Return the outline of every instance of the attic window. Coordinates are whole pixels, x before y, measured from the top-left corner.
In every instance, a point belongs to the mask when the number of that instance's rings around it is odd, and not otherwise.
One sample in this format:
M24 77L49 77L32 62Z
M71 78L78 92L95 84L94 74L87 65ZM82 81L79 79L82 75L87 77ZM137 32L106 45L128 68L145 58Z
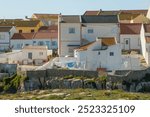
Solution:
M22 33L22 30L19 30L19 33Z
M31 33L34 33L35 32L33 28L31 31Z

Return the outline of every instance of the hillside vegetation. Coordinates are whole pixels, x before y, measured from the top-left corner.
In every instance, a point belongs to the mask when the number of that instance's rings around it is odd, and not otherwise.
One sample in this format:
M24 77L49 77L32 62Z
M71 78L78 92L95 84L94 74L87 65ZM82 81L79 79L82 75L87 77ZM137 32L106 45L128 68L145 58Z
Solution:
M0 94L0 99L7 100L7 99L14 100L150 100L150 93L133 93L125 92L121 90L112 90L114 91L107 90L103 90L85 89L55 89L51 90L39 90L27 92L22 92L14 94Z

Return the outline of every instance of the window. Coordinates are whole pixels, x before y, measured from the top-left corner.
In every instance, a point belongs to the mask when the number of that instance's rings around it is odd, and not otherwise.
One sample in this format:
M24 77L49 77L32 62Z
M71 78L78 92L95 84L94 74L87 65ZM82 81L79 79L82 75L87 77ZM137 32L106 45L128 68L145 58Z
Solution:
M100 55L100 52L98 52L98 55Z
M88 33L91 34L95 31L92 29L88 29Z
M17 44L17 49L20 49L21 48L21 44Z
M31 29L31 33L34 33L35 32L34 29Z
M30 51L28 54L28 58L31 59L32 59L32 53Z
M75 33L75 28L69 28L69 34L71 34Z
M22 33L22 30L19 30L19 33Z
M74 52L74 48L70 47L69 49L68 47L68 53L72 53L71 54Z
M0 35L0 40L4 40L5 39L5 35Z
M43 52L39 52L39 55L42 56L43 54Z
M52 41L52 46L56 46L56 44L57 46L56 41Z
M39 41L38 44L38 45L43 46L44 44L44 42L43 41Z
M50 41L46 41L46 46L47 44L48 49L50 49Z
M29 46L29 44L25 44L25 46Z
M110 52L110 56L114 56L114 52Z
M129 43L129 41L127 40L125 42L127 46Z

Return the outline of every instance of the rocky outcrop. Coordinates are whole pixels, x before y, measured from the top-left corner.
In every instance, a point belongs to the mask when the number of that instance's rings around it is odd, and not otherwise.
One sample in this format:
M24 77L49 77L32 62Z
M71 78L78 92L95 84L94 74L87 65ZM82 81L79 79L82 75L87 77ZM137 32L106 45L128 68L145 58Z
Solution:
M73 78L69 79L59 78L52 78L54 79L47 80L46 83L46 88L53 89L69 89L84 88L99 89L99 90L102 89L102 83L100 81L96 81L91 79L83 79L85 80Z

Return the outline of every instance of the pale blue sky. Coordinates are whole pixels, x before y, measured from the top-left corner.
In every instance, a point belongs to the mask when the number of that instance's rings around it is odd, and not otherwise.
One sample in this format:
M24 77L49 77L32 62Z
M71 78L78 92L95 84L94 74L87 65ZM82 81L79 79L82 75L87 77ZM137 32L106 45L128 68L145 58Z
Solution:
M25 16L29 16L29 17L34 13L59 13L61 12L63 14L82 14L87 10L97 10L101 9L105 10L109 10L128 9L148 9L150 6L150 0L0 0L0 19L3 18L24 18Z

